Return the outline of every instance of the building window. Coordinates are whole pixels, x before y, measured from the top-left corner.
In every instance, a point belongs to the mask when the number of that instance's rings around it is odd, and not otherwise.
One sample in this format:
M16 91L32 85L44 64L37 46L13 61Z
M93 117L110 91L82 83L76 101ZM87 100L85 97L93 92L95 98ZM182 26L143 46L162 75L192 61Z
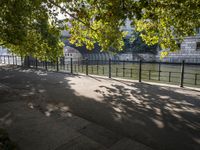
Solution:
M200 51L200 42L197 42L196 45L196 50L199 51Z

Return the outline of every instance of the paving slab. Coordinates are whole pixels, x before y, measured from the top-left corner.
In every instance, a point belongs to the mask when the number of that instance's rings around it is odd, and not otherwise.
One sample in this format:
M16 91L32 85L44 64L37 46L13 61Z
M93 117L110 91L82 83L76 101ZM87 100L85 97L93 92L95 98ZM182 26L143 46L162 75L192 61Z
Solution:
M90 124L86 126L82 129L79 132L84 135L92 139L97 142L102 144L103 146L108 148L118 141L121 137L121 136L101 126L97 125L93 123L94 124Z
M61 123L66 125L66 126L73 129L74 130L78 131L84 128L88 125L92 123L91 122L84 119L78 116L77 116L70 112L57 112L57 114L53 113L51 117L52 117L57 120L56 121L57 123Z
M41 113L41 112L34 110L23 108L24 105L19 103L15 103L11 104L7 103L5 105L3 104L0 105L0 111L2 112L2 107L7 109L9 104L9 111L8 111L11 115L7 117L4 121L4 126L7 130L9 135L10 135L11 140L16 141L19 146L21 150L53 150L60 145L65 143L68 141L81 135L81 134L63 124L60 124L50 118L48 118Z
M112 146L109 150L152 150L151 148L144 145L140 143L127 138L124 138L122 139Z
M55 149L56 150L106 150L106 148L105 148L101 145L99 143L95 142L88 138L84 136L79 136L81 137L78 137L62 145Z

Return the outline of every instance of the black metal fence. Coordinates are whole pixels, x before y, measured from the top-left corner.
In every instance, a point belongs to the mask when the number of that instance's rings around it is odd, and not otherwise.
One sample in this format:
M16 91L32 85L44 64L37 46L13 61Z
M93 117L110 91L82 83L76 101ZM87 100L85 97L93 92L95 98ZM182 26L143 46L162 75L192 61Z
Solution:
M79 60L71 58L67 58L63 57L56 60L56 62L46 61L41 61L37 59L32 59L28 57L24 58L16 56L4 55L0 57L0 63L5 64L24 66L37 69L43 69L51 71L64 72L73 73L71 74L83 73L87 75L91 74L96 75L108 76L110 78L114 77L121 78L131 79L140 81L150 81L164 83L174 84L182 86L184 85L196 87L200 87L200 64L194 63L185 63L183 60L182 63L151 62L137 61L127 61L105 60L87 60L89 59Z

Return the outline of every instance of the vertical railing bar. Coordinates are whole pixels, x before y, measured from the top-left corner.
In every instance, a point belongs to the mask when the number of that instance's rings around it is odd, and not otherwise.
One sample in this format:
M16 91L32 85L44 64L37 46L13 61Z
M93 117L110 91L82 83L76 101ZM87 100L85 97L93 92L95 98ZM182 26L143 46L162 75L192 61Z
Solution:
M141 78L142 70L142 60L140 60L139 63L139 82L141 82Z
M159 68L158 73L158 81L160 81L161 69L161 63L159 61L159 66L158 70Z
M183 59L181 69L181 76L180 83L180 87L183 87L184 79L184 71L185 61Z
M109 78L111 78L111 59L109 57Z
M88 58L86 58L86 75L88 75Z
M73 73L73 58L70 58L70 62L71 70L70 71L72 75Z

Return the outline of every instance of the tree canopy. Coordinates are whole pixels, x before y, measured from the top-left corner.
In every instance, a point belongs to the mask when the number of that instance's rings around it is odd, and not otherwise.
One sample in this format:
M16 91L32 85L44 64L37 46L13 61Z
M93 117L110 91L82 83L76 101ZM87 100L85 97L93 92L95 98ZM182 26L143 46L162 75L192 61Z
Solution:
M58 15L62 14L66 16L64 21L66 25L65 29L69 30L71 35L70 42L79 46L86 45L87 49L92 49L97 42L102 49L103 50L110 50L112 51L121 50L124 44L123 39L127 34L120 28L125 25L127 19L129 19L133 28L140 33L141 38L149 45L159 44L161 48L173 51L177 49L177 43L181 42L185 36L194 35L195 33L194 29L200 26L200 0L19 0L0 0L0 45L7 47L14 53L21 55L32 55L41 59L53 59L61 55L63 44L60 39L60 31L64 29L59 25L60 23Z

